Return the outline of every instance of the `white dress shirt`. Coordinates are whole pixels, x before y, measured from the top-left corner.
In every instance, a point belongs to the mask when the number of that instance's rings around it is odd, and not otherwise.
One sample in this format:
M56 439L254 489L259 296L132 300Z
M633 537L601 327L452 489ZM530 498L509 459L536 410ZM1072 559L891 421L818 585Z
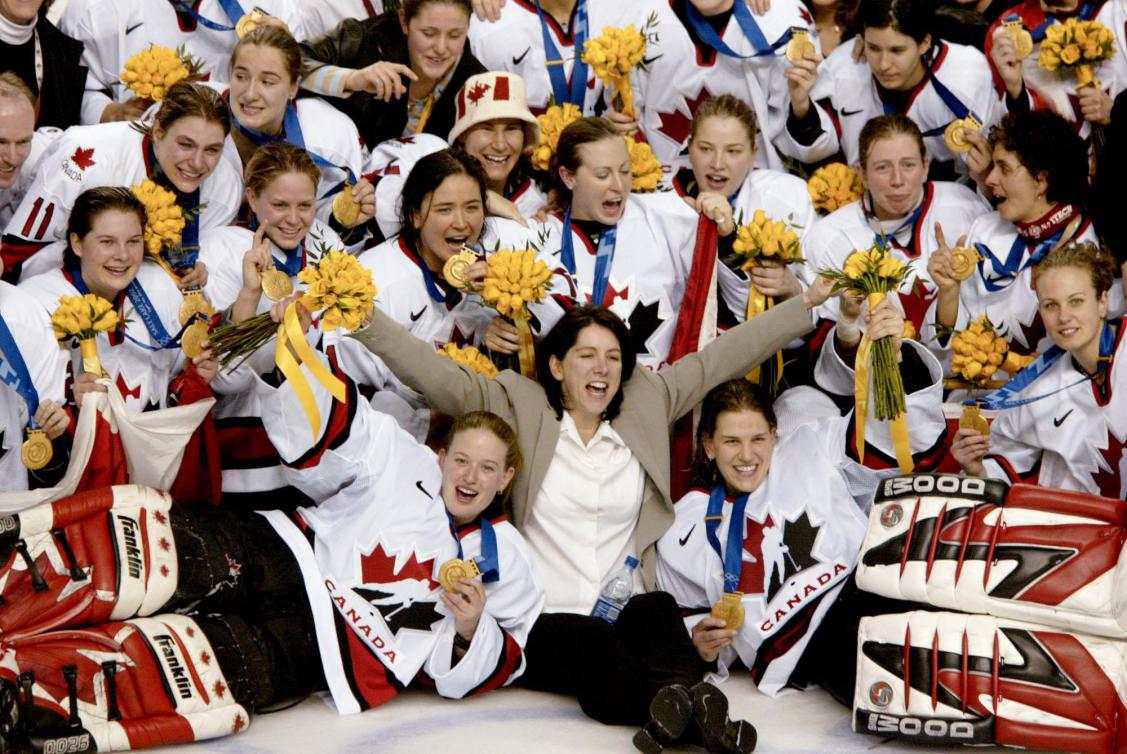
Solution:
M622 566L627 555L636 555L634 536L644 490L645 474L639 462L609 422L603 421L590 441L585 445L571 416L564 411L555 453L538 494L532 504L523 533L529 545L537 572L541 575L546 591L545 612L589 613L598 597L602 583ZM635 591L639 591L641 580L635 572Z

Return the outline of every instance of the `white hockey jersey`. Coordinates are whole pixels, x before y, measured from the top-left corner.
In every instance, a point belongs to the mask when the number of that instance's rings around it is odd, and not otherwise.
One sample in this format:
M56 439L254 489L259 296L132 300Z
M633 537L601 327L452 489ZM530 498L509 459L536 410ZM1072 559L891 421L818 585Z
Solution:
M960 116L944 98L934 83L934 78L988 128L1001 117L1001 104L992 80L989 66L983 54L973 47L937 41L925 57L931 71L907 97L904 113L916 123L923 133L926 151L933 162L951 162L956 174L967 175L965 156L952 153L942 137L945 127ZM853 61L853 45L847 44L838 47L820 67L819 80L812 97L832 108L836 129L837 143L817 153L818 159L830 157L839 147L851 165L859 164L859 136L864 125L874 117L895 111L894 105L883 101L867 61Z
M114 331L99 333L96 338L99 357L105 371L116 386L129 411L135 413L169 406L169 388L173 378L183 370L186 361L178 345L159 349L159 341L147 328L134 302L124 291L114 303L123 324ZM179 312L182 295L168 274L156 264L147 261L142 263L135 279L145 294L167 335L174 336L180 331ZM60 268L23 280L18 287L36 301L49 318L58 307L60 297L70 297L82 295L69 271ZM68 349L70 374L77 375L83 370L79 348Z
M56 140L41 162L38 172L5 230L3 251L6 267L33 256L38 249L54 241L64 240L71 209L77 197L87 189L106 186L133 186L154 175L159 166L151 154L151 140L126 121L89 126L72 127ZM223 154L212 173L204 181L199 190L200 206L198 221L200 231L226 225L233 219L241 202L243 185L236 152L228 139ZM37 265L29 260L25 275L44 271L42 262ZM182 207L187 212L195 207Z
M9 188L0 188L0 228L6 227L12 218L24 195L30 187L34 179L43 156L47 153L49 146L63 133L60 129L49 127L43 127L34 132L32 140L31 150L27 158L21 167L15 182Z
M84 44L83 62L88 68L87 88L82 107L82 124L98 124L105 107L113 101L123 102L134 96L118 79L128 59L152 44L174 49L182 46L202 62L202 73L214 81L227 82L230 78L229 59L237 40L234 30L213 30L186 13L177 14L178 3L168 0L68 0L59 20L60 30ZM246 13L257 7L284 21L296 39L305 38L302 15L295 0L236 0ZM229 19L220 0L186 0L183 4L210 22L232 28L238 19Z
M67 358L55 340L49 318L33 298L14 286L0 281L0 315L11 335L40 401L50 400L65 406L65 386L67 374ZM24 398L4 380L15 377L11 355L0 348L0 434L0 491L8 492L28 489L28 471L21 461L21 446L24 440L23 431L29 420L29 408Z
M1028 386L1013 397L1017 400L1052 394L1047 398L1000 411L991 427L992 450L984 460L988 476L1014 482L1025 481L1048 487L1075 490L1122 500L1127 492L1127 351L1124 346L1125 323L1123 317L1111 320L1115 342L1105 383L1101 387L1086 377L1067 353Z
M427 134L418 134L388 140L374 146L366 160L363 170L364 175L375 187L376 208L375 221L384 239L391 238L400 228L401 195L406 178L417 161L427 155L447 148L447 143L439 137Z
M1127 87L1127 0L1105 0L1095 19L1102 23L1113 33L1115 50L1114 57L1100 66L1101 81L1113 99Z
M384 0L302 0L301 9L304 37L298 37L299 41L316 39L330 32L345 19L364 19L374 17L384 12Z
M622 318L629 327L639 365L656 369L666 361L672 342L685 285L691 267L698 217L674 192L630 195L617 227L616 248L608 279L604 304ZM582 301L589 302L593 291L598 242L587 237L578 224L572 223L571 230L575 268L574 281ZM550 215L543 225L544 249L559 267L564 264L561 257L564 216L558 212Z

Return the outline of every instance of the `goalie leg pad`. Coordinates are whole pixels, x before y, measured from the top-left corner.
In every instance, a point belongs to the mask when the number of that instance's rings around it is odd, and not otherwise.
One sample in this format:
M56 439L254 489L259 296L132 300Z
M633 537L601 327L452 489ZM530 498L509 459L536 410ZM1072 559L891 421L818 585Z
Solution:
M202 740L239 732L250 722L246 710L232 697L212 646L202 630L190 617L169 614L106 624L86 629L53 632L0 644L0 708L0 732L13 751L117 751Z
M857 585L870 592L961 611L988 614L1118 638L1127 638L1127 561L1123 546L1127 538L1127 504L1081 493L1018 485L1008 490L998 481L938 475L918 475L884 480L873 507L857 573Z
M85 492L0 519L0 638L9 640L63 627L98 624L156 612L171 599L177 584L177 561L175 541L169 522L170 498L163 492L134 485L122 485Z
M858 669L854 700L854 731L937 743L992 744L1099 754L1118 754L1127 744L1127 710L1122 699L1125 686L1124 656L1127 645L1122 641L1066 633L1041 626L985 616L923 611L863 618L858 638Z

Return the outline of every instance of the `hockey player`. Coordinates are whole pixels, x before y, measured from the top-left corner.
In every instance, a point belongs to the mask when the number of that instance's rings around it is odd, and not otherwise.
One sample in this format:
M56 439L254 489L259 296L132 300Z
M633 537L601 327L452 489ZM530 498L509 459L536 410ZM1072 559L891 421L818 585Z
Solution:
M984 184L999 202L994 211L979 217L968 231L963 245L975 249L981 257L973 274L961 281L955 276L955 260L948 249L938 248L928 260L928 271L937 288L937 298L926 316L940 327L961 329L983 314L1010 336L1011 344L1027 354L1042 350L1045 331L1039 314L1033 282L1035 266L1053 246L1072 240L1096 241L1096 235L1086 214L1087 166L1086 148L1063 119L1048 110L1007 115L991 133L993 162ZM1116 286L1109 301L1113 315L1122 311L1122 291ZM948 246L955 237L947 236Z
M4 277L15 279L20 275L22 265L33 259L28 275L52 269L60 265L63 244L56 244L45 257L34 258L49 243L64 240L72 205L81 192L97 186L133 186L149 177L175 193L186 220L182 241L187 253L182 263L192 267L191 255L202 230L229 224L240 202L242 182L234 152L224 155L225 141L231 124L227 104L208 86L180 82L170 88L151 126L143 127L122 123L72 128L56 141L50 156L44 159L36 176L7 227L0 252L4 263ZM188 287L203 283L204 269L187 269L179 284Z
M214 82L225 83L230 80L229 57L238 39L234 26L246 15L259 8L269 17L256 19L258 25L274 24L284 26L297 38L304 38L301 15L294 0L261 0L252 6L243 0L155 0L76 0L65 5L59 24L62 31L84 44L83 61L89 69L86 92L82 104L82 123L88 125L109 121L138 119L153 102L136 98L118 79L128 59L153 44L172 49L183 48L202 63L202 73Z
M1118 387L1123 371L1119 356L1124 333L1124 318L1109 315L1109 289L1116 285L1116 264L1090 242L1066 244L1049 252L1037 266L1037 297L1040 314L1053 345L1002 389L984 398L987 408L1003 409L985 436L963 428L956 434L951 453L967 473L1015 482L1020 481L1122 499L1127 492L1124 474L1124 449L1127 445L1127 414Z
M827 158L840 148L851 165L859 163L859 133L866 122L880 114L903 113L916 122L924 136L932 178L951 180L968 173L962 150L961 142L951 135L952 146L947 145L947 131L960 121L971 132L992 125L999 116L999 100L982 53L971 47L947 43L931 37L933 10L930 0L899 2L876 0L861 5L864 46L864 59L855 62L851 45L840 46L820 68L812 95L808 86L792 91L793 116L787 123L792 138L803 144L825 144L814 157ZM793 98L804 104L811 99L824 103L833 113L835 129L832 133L814 122L813 110L806 104L806 114L799 120ZM977 126L966 121L972 116Z
M558 249L560 264L574 277L581 299L608 308L629 324L633 348L641 365L655 369L667 360L691 262L698 215L672 193L632 194L631 162L626 142L606 119L589 117L574 122L562 131L552 162L552 179L565 210L551 213L543 226L546 230L545 251L555 256Z
M233 125L232 137L244 166L259 146L279 139L309 151L320 170L317 192L317 218L346 236L355 228L358 242L363 238L362 226L374 215L375 196L370 183L360 176L365 156L355 125L342 113L318 98L296 98L301 78L301 50L289 32L273 26L262 26L245 35L235 46L231 60L231 85L228 93ZM338 191L349 190L360 210L345 223L333 217L332 205Z
M851 253L878 245L890 249L893 256L912 267L901 288L900 300L907 317L920 333L929 306L935 297L935 286L927 271L928 262L944 237L953 242L965 236L976 219L989 211L989 206L970 189L952 182L927 180L929 161L921 132L915 122L900 114L877 116L865 124L859 138L860 171L865 192L861 200L841 208L816 223L804 240L805 276L811 276L821 269L840 269ZM829 319L836 319L835 299L821 313ZM930 331L924 333L925 342L933 336Z
M143 234L145 208L130 190L120 187L99 187L80 193L68 217L67 244L62 267L26 280L19 286L49 317L59 305L59 298L94 294L114 304L122 324L116 329L96 335L97 350L104 370L119 392L128 410L135 413L192 401L211 394L207 384L218 372L218 365L207 349L192 359L186 359L180 348L180 337L187 322L180 321L181 294L167 272L146 258ZM105 390L97 375L83 371L81 354L75 348L69 349L71 376L69 401L79 408L86 393Z
M490 192L514 204L517 213L524 218L533 218L548 202L545 194L530 176L531 168L528 155L537 144L539 129L537 120L528 109L523 82L519 76L502 72L491 72L470 77L459 92L456 101L456 121L448 136L450 144L460 146L480 161L487 175Z
M30 186L40 163L49 146L61 133L58 129L47 127L35 129L36 98L19 77L10 72L2 72L0 76L0 228L7 226L24 194Z

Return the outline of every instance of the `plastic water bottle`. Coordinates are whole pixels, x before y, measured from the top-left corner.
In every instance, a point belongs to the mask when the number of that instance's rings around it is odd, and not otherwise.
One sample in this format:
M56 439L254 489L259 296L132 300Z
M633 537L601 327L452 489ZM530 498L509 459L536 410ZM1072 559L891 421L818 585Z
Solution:
M591 614L612 624L616 622L622 609L633 595L633 572L638 564L638 560L631 556L627 556L624 565L603 587Z

